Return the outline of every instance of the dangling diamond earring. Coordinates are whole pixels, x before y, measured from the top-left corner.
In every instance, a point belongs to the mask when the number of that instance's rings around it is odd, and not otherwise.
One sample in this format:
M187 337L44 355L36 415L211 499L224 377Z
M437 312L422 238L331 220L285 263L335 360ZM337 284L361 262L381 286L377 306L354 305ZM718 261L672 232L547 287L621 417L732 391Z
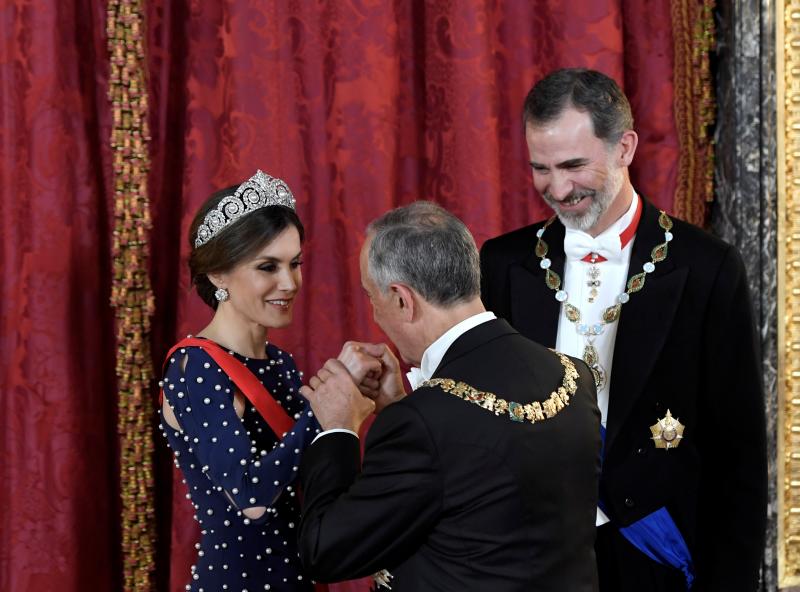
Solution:
M215 291L214 295L216 299L220 302L228 301L229 297L229 292L224 288L219 288Z

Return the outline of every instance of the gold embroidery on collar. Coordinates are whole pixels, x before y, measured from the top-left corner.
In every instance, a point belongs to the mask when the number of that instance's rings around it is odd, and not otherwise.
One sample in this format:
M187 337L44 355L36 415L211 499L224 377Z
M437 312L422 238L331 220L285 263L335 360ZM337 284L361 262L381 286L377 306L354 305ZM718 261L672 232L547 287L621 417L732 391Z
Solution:
M520 422L528 421L532 423L553 417L570 404L570 397L575 394L577 387L576 381L578 373L572 361L566 356L558 352L554 352L559 358L564 370L564 374L561 386L556 390L552 392L549 398L541 402L537 401L526 404L510 401L497 397L494 393L480 391L465 383L445 378L436 378L423 382L419 387L437 387L466 401L476 404L498 416L508 413L509 418L513 421Z

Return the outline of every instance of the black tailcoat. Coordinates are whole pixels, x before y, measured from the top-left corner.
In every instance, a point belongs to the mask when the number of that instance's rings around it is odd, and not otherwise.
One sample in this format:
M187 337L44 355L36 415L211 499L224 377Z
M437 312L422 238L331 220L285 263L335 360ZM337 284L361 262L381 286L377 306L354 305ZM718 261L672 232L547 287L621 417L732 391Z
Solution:
M421 388L384 410L376 419L368 434L362 470L359 466L359 440L346 433L325 434L307 449L301 464L301 477L304 499L300 536L301 556L310 575L321 581L335 581L368 575L385 568L393 574L392 591L588 592L597 590L593 526L599 474L599 418L593 381L586 365L575 360L579 372L578 389L570 404L554 417L534 424L511 421L435 387ZM520 335L501 319L480 324L459 337L448 350L433 377L450 378L520 403L545 400L562 382L564 370L556 354Z
M626 526L665 505L690 547L698 578L693 591L755 591L764 544L766 507L766 466L764 409L758 351L744 267L736 249L689 224L675 219L667 257L647 276L645 286L623 306L614 348L601 488L613 524ZM547 346L555 347L560 306L545 283L544 272L534 251L540 222L487 241L481 250L482 296L487 309L508 320L522 334ZM632 251L628 277L641 272L654 247L665 239L658 222L659 211L645 200ZM684 438L675 450L655 449L649 427L669 411L685 425ZM544 232L553 269L563 278L565 227L557 220ZM657 589L641 581L635 591ZM600 565L602 587L604 566Z

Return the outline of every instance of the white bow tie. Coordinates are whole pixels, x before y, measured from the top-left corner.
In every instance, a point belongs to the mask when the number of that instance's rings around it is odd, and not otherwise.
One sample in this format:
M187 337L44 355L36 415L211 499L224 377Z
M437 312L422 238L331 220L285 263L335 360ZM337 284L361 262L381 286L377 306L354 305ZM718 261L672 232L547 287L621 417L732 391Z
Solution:
M417 367L411 367L409 371L406 375L411 386L413 390L416 390L426 379L421 369Z
M596 253L609 260L620 260L622 252L621 242L618 234L606 233L594 238L584 232L567 229L564 241L564 249L566 257L571 260L580 260L592 253Z

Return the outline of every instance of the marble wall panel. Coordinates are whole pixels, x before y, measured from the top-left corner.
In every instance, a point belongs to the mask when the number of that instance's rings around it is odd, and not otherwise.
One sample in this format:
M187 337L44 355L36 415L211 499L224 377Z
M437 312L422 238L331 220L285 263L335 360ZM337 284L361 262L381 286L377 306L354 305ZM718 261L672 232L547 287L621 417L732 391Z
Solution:
M717 5L717 27L718 49L715 59L718 108L716 139L715 201L712 205L711 232L739 247L747 268L755 316L761 341L769 455L769 494L767 542L762 573L762 588L764 592L777 590L777 439L780 435L777 426L777 257L776 121L775 52L775 7L773 1L728 0Z

